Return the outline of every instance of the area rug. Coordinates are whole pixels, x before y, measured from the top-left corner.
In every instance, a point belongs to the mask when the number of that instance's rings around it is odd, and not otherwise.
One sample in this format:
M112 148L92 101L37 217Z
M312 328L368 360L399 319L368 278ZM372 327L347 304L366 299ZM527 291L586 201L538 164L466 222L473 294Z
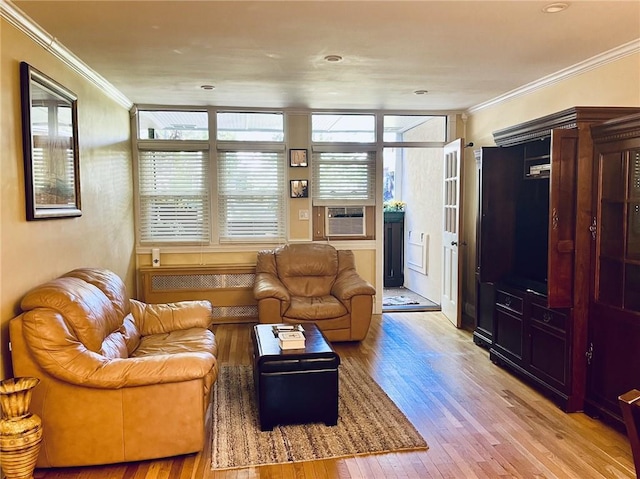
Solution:
M417 305L420 303L417 301L412 299L405 296L393 296L391 297L387 297L383 298L383 306L389 306L410 305Z
M230 469L261 465L303 461L405 450L424 450L428 447L425 441L399 409L380 387L356 361L343 359L339 372L339 414L338 425L330 427L320 423L297 425L276 426L272 431L260 431L251 366L222 365L214 393L213 436L211 469Z

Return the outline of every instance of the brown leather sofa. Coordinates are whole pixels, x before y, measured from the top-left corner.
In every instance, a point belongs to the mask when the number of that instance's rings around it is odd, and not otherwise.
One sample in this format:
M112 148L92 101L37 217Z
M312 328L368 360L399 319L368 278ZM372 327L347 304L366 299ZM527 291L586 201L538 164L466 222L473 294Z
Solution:
M254 296L258 303L259 323L300 323L311 322L316 323L330 341L358 341L364 339L370 326L375 290L372 285L361 278L356 271L353 252L348 250L337 250L330 245L322 243L284 245L273 250L260 251L257 256L256 275L254 286Z
M111 271L98 269L78 269L37 287L27 293L20 303L23 313L9 322L14 376L36 376L41 382L33 391L31 411L42 418L44 435L37 467L81 466L134 461L191 453L201 450L204 444L206 419L213 385L218 374L216 338L209 329L212 309L208 300L155 305L128 299L123 281Z

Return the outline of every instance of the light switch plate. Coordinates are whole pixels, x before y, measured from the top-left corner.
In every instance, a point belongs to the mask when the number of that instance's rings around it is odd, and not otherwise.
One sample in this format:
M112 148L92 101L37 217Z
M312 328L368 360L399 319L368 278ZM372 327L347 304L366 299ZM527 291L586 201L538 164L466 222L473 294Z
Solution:
M299 220L309 220L309 210L307 209L303 209L299 210Z

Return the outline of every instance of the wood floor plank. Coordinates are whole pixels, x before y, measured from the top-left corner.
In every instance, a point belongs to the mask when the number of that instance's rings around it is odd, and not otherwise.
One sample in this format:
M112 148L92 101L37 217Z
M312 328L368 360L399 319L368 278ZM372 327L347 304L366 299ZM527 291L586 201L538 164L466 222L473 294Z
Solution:
M374 317L368 337L361 343L334 343L340 357L356 359L407 416L429 444L428 451L400 452L221 471L210 471L210 444L201 453L153 461L84 468L37 469L34 479L373 479L488 478L633 479L635 475L629 443L624 435L601 422L580 413L566 414L548 399L510 373L491 363L486 350L475 345L468 331L455 329L440 313L416 313L387 314ZM223 364L249 364L251 360L251 324L226 324L213 327L218 344L218 360Z

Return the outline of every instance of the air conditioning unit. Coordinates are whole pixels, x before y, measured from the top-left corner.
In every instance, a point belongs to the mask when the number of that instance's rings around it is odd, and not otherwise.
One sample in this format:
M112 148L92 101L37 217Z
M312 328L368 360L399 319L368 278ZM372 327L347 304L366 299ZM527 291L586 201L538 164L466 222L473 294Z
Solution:
M365 236L365 207L326 207L325 228L327 237L346 236Z

